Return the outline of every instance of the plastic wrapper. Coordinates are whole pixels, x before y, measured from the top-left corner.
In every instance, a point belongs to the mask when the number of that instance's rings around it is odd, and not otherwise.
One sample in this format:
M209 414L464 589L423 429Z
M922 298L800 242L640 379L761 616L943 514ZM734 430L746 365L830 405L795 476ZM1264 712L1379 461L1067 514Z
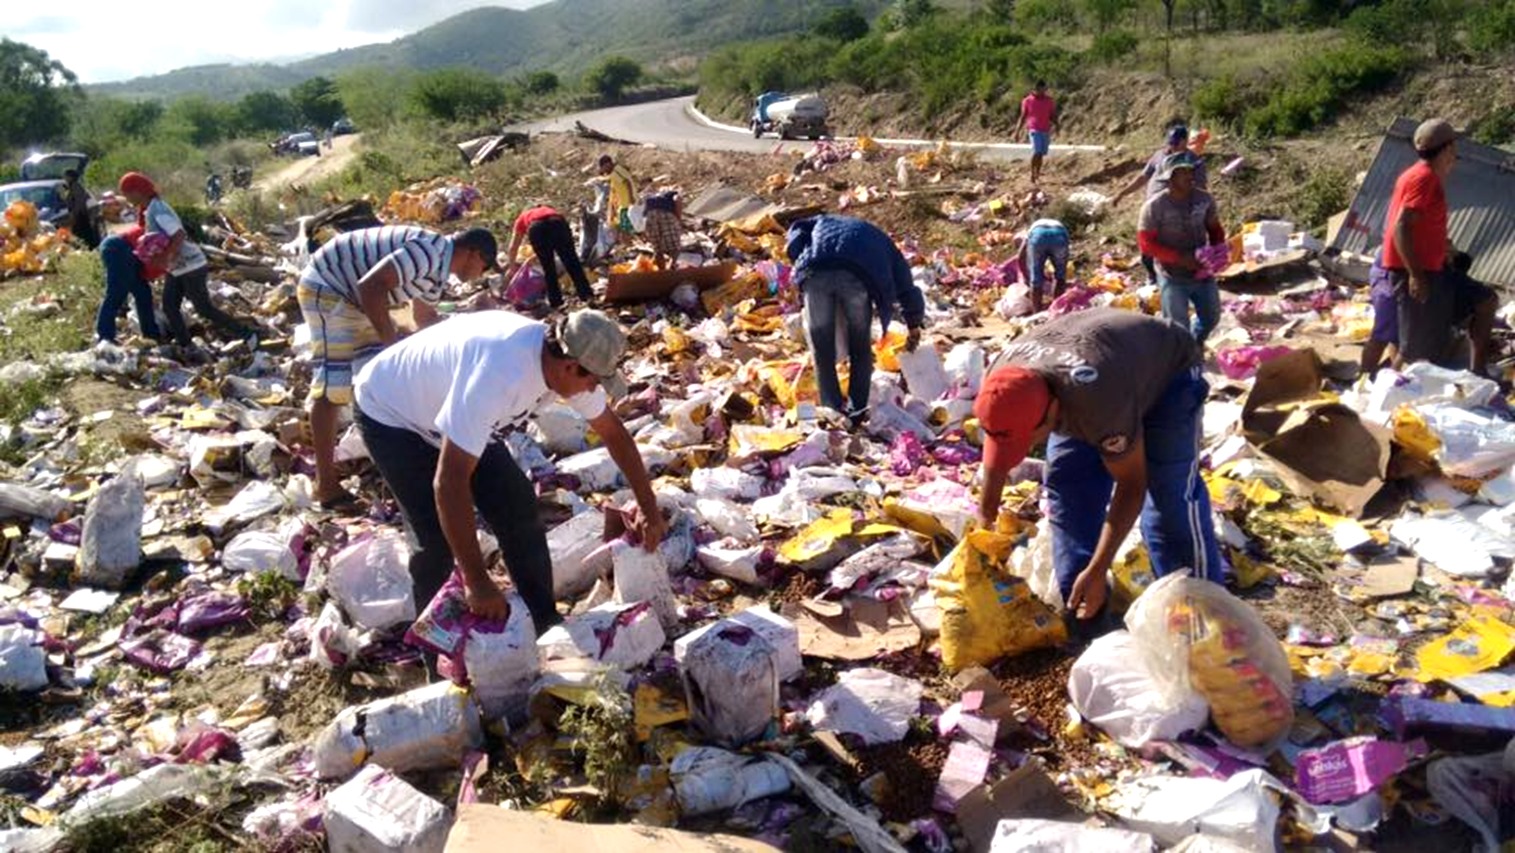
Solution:
M571 407L561 404L552 404L537 410L529 425L530 434L549 452L556 455L571 455L587 450L588 421Z
M120 589L142 561L141 530L145 506L143 485L129 465L126 470L103 486L90 501L85 516L75 579L77 583L111 589Z
M1234 381L1245 380L1255 375L1260 364L1265 361L1291 352L1291 348L1284 346L1243 346L1229 348L1218 351L1216 355L1217 363L1226 377Z
M200 652L201 646L199 642L175 633L163 630L156 630L147 634L120 642L118 646L127 661L157 674L166 674L182 669Z
M735 542L724 541L699 547L696 550L696 560L705 571L743 583L751 585L759 584L758 570L766 552L766 547L759 545L744 547Z
M177 630L184 634L195 634L222 626L244 622L248 619L250 611L246 601L239 596L228 592L211 591L189 597L179 604Z
M1149 834L1122 829L1095 827L1084 824L1031 818L1002 819L998 824L988 853L1024 853L1029 850L1038 853L1141 853L1153 849L1154 841Z
M944 665L953 672L975 665L985 665L999 658L1061 643L1067 639L1063 621L1034 595L1025 581L1009 574L1004 565L1012 544L1011 538L992 531L971 531L950 553L944 572L934 572L930 580L941 615L941 643Z
M1302 751L1295 761L1297 789L1308 802L1319 804L1339 803L1351 801L1371 792L1400 773L1411 759L1425 754L1424 742L1405 743L1381 742L1369 735L1335 742L1322 747Z
M1139 597L1126 616L1126 623L1167 704L1178 707L1191 690L1206 699L1217 728L1236 745L1249 748L1266 746L1286 735L1294 720L1292 677L1288 659L1278 639L1254 609L1215 583L1176 574L1159 579Z
M505 300L517 307L524 307L541 300L546 292L546 280L540 269L533 262L521 265L506 287L503 295Z
M715 467L713 468L696 468L691 475L691 490L697 497L716 498L733 501L749 502L757 499L762 491L764 480L760 477L730 467Z
M676 653L683 679L687 702L693 723L704 735L719 745L737 747L760 737L779 714L779 681L776 661L778 653L762 635L750 628L733 622L720 622L687 643L681 643Z
M1147 659L1137 651L1133 637L1127 631L1116 631L1098 638L1079 656L1069 675L1068 691L1070 699L1080 715L1122 745L1131 748L1139 748L1151 741L1173 741L1185 733L1202 729L1209 719L1209 709L1203 698L1190 691L1176 705L1168 703L1156 687L1154 676L1147 668Z
M1023 283L1016 282L1008 286L1004 293L995 305L995 311L1002 319L1009 320L1030 315L1033 308L1029 286Z
M1483 845L1480 850L1500 851L1502 841L1515 832L1515 739L1506 751L1474 756L1440 758L1427 765L1426 784L1433 801L1476 831Z
M0 688L11 691L26 692L45 688L49 683L46 668L46 653L42 645L42 635L21 625L0 625Z
M456 683L471 687L486 719L517 717L524 711L530 687L539 671L535 626L524 601L515 593L509 594L510 616L506 623L476 617L467 608L461 577L455 572L433 598L429 605L406 632L405 642L433 651L443 657L438 667Z
M344 779L368 762L398 772L458 766L467 752L483 744L479 709L468 692L448 682L440 682L364 705L346 708L316 736L312 752L315 772L321 779Z
M622 540L611 542L615 601L620 604L649 603L665 631L673 630L680 622L669 576L667 560L660 551L649 552L641 547Z
M693 817L733 809L749 801L784 793L790 789L790 778L783 768L764 759L732 753L719 748L695 746L685 749L676 756L670 766L670 775L681 812L684 816Z
M605 604L568 619L543 633L536 642L541 661L587 659L624 669L636 668L652 659L664 644L666 636L649 602L628 605Z
M286 509L288 504L283 492L271 482L255 480L248 483L224 506L215 508L206 513L204 519L207 528L217 534L230 527Z
M907 388L914 397L928 403L938 399L945 395L951 386L940 355L934 347L923 342L912 352L902 348L896 354Z
M580 513L548 532L547 539L552 562L554 597L559 600L575 599L592 589L597 576L594 566L586 561L591 554L603 547L604 515L600 511L592 510Z
M327 600L310 630L310 642L309 657L323 668L331 670L344 668L360 650L360 639L343 618L341 608L333 601Z
M1280 809L1277 795L1289 791L1280 781L1263 770L1253 769L1238 773L1225 780L1158 775L1125 780L1103 805L1129 829L1148 833L1164 846L1178 844L1189 836L1198 833L1231 841L1249 850L1273 850Z
M837 683L817 696L807 709L806 717L817 730L855 734L869 745L898 742L908 734L910 720L918 713L924 686L919 682L877 669L861 668L843 672Z
M952 396L961 399L970 400L975 398L981 386L987 370L987 357L983 347L977 343L966 342L955 345L947 354L943 365L948 377Z
M332 558L326 581L328 591L355 623L365 628L377 630L414 619L417 611L408 565L409 549L402 535L396 531L385 529L355 541Z
M280 532L251 531L242 533L232 539L222 551L221 565L229 571L255 573L271 571L297 582L301 580L299 560L291 545L291 539Z
M702 520L722 536L742 542L751 542L757 540L759 531L751 516L750 510L720 498L699 498L695 504L695 509Z
M1515 542L1471 519L1460 510L1429 513L1424 516L1405 515L1395 520L1389 527L1390 536L1410 548L1416 555L1448 573L1461 578L1481 578L1493 571L1496 559L1509 559L1515 556Z
M326 796L323 816L328 850L332 853L443 853L452 820L449 810L392 773L377 767L365 767L360 773Z

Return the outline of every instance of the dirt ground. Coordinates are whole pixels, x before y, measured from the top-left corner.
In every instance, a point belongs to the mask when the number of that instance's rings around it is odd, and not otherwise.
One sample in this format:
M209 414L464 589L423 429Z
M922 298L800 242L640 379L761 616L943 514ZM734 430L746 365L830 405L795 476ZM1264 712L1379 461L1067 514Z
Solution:
M311 184L322 178L333 175L345 168L359 150L362 134L348 134L334 137L331 150L323 148L319 157L298 157L256 181L254 185L259 191L272 192L286 186L297 184Z

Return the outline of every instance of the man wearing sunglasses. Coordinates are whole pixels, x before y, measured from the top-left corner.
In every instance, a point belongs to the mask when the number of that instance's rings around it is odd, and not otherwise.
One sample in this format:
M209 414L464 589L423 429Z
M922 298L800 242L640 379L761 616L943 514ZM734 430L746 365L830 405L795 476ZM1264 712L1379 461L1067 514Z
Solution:
M1201 417L1209 387L1202 375L1200 350L1187 330L1171 321L1104 307L1062 316L1011 342L987 376L973 408L985 435L980 520L987 527L995 522L1008 474L1034 447L1046 441L1046 480L1055 572L1068 611L1096 632L1108 593L1106 576L1118 549L1138 517L1156 576L1187 568L1197 576L1221 582L1222 570L1206 486L1199 472Z
M595 310L580 310L552 327L509 312L489 311L460 315L429 327L384 350L365 367L356 380L357 422L371 458L398 502L416 545L409 564L418 609L424 608L457 566L470 610L483 618L504 619L509 614L505 596L487 574L475 528L475 508L497 537L505 565L539 632L562 620L554 607L551 559L533 485L499 437L502 429L519 428L544 406L559 398L588 420L633 490L639 510L632 527L648 550L655 549L665 530L648 475L633 439L609 407L607 394L625 393L616 366L626 350L626 335L613 318Z

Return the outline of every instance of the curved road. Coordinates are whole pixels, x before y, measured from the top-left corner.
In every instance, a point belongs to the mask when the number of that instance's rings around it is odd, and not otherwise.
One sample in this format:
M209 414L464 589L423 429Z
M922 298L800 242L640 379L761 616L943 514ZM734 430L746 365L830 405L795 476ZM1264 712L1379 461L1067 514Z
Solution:
M572 133L576 122L615 138L671 150L693 151L701 150L761 153L806 152L813 144L807 141L784 142L771 135L755 140L748 129L710 122L694 110L694 95L677 98L583 112L516 126L508 129L531 133ZM976 151L980 157L997 160L1021 160L1030 157L1030 145L1002 143L952 143L951 147ZM935 148L936 140L881 139L877 142L894 147ZM1102 146L1067 146L1054 144L1052 151L1104 151ZM853 137L839 137L850 142Z

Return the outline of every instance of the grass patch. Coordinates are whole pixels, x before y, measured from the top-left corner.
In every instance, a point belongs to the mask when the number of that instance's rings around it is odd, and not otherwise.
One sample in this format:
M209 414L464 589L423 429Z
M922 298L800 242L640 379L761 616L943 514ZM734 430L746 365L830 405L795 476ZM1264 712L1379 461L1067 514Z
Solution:
M370 197L381 203L393 191L416 182L442 176L462 176L468 171L448 129L418 122L405 122L365 135L363 147L352 163L334 176L318 183L315 188L318 195L332 194L340 198Z
M1293 214L1296 222L1306 229L1323 228L1330 217L1345 209L1352 200L1352 176L1344 169L1321 167L1308 170L1307 174L1301 175L1302 181L1292 200Z

